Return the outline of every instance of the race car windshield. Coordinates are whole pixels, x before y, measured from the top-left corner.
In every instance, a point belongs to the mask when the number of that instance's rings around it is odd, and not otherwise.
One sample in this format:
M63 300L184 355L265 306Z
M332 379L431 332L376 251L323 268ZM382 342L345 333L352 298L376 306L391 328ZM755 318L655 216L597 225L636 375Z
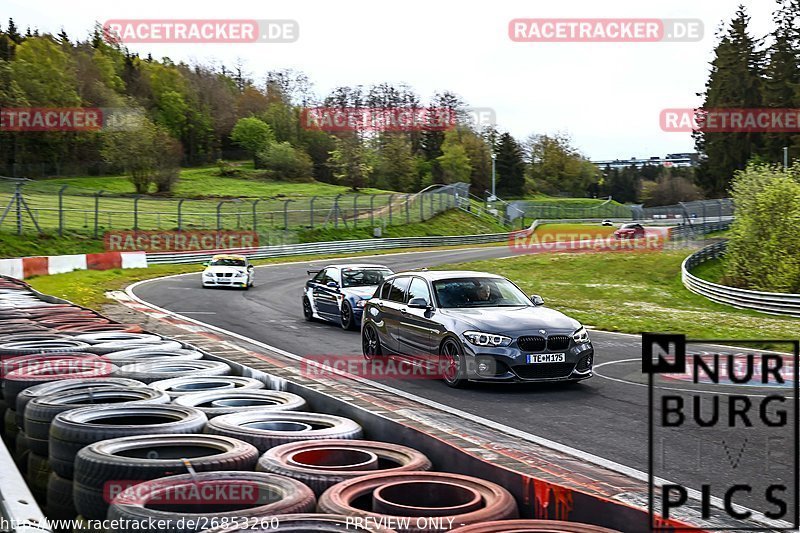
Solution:
M222 266L241 267L245 267L245 261L241 259L218 259L211 261L210 266Z
M383 269L346 269L342 271L342 287L376 286L381 283L385 277L392 274L391 271Z
M445 308L503 307L531 306L531 300L508 280L495 278L463 278L441 280L433 282L434 291L440 307Z

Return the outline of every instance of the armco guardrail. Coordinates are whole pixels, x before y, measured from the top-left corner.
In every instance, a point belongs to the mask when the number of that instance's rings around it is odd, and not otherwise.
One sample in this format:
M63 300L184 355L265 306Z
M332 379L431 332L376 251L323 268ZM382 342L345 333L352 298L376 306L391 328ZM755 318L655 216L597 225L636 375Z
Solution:
M706 247L686 258L683 262L681 267L683 284L686 288L715 302L725 304L744 309L750 309L766 313L800 317L800 294L791 294L755 291L730 287L705 280L691 274L691 269L708 260L718 258L725 254L727 241L722 241Z
M459 245L481 244L506 241L510 238L508 233L489 234L458 236L443 236L371 239L306 243L258 247L244 250L220 250L189 252L170 252L148 253L147 258L148 264L162 264L199 263L207 260L213 253L232 252L239 252L245 254L252 259L256 259L297 255L306 255L336 253L349 253L374 250Z

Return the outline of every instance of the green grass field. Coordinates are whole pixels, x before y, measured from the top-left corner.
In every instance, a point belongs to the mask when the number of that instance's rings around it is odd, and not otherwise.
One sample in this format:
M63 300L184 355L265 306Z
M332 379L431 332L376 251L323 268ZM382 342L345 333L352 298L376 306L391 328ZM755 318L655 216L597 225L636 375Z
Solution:
M528 293L541 294L548 305L598 329L636 334L645 331L682 333L694 337L744 339L771 338L794 338L797 330L797 319L767 315L714 303L685 289L680 281L680 264L689 253L686 249L660 252L638 253L623 252L543 254L441 266L440 269L461 268L499 273L515 281Z

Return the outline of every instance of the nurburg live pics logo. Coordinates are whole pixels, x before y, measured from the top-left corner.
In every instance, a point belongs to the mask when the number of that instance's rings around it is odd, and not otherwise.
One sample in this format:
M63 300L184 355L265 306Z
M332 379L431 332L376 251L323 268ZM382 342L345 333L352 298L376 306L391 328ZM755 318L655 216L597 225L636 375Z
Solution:
M642 370L648 382L648 507L651 531L685 531L697 529L668 524L671 519L693 518L702 522L702 531L797 531L800 526L798 449L800 451L798 366L800 340L689 340L683 335L642 333ZM758 350L765 344L780 346L786 353ZM697 344L698 350L687 351L687 344ZM732 344L754 348L727 348ZM686 483L681 483L681 477L691 477Z

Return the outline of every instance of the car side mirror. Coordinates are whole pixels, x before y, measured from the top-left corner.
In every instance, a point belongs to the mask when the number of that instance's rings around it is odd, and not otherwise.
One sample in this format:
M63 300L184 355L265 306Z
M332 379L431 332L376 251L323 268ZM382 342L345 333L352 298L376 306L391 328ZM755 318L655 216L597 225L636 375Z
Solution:
M429 302L424 298L419 297L417 298L412 298L408 303L408 307L412 308L421 309L426 309L430 307Z
M530 299L535 306L539 306L544 305L544 300L540 295L532 294L531 296L530 294Z
M326 285L329 287L334 288L338 288L339 286L337 282L333 281L329 281Z
M208 261L202 263L202 266L206 267L210 266L210 262Z

